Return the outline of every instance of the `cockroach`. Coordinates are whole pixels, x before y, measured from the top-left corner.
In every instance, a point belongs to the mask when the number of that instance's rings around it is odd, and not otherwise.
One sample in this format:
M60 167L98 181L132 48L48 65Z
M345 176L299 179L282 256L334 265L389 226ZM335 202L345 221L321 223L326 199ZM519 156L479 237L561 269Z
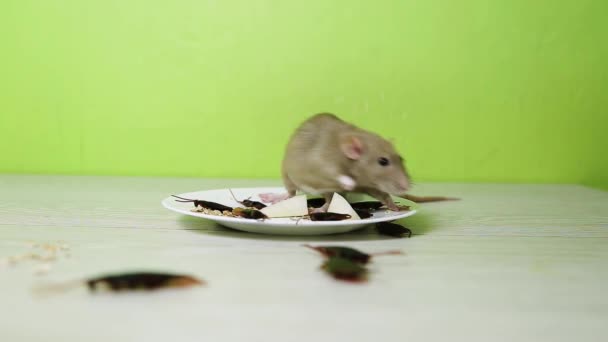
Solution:
M264 208L267 206L261 202L249 200L249 198L242 201L237 200L233 193L231 189L229 189L230 192L234 200L239 203L248 208L254 208L259 210Z
M256 209L247 208L243 208L237 207L232 210L232 213L237 216L249 219L266 219L268 218L265 214L260 211Z
M360 251L356 249L350 247L340 246L313 246L306 244L302 246L315 250L320 253L324 256L330 258L338 257L362 264L367 264L370 260L372 256L383 255L389 255L402 254L402 251L391 251L383 252L372 254L368 254Z
M214 202L207 201L194 199L189 199L181 197L174 195L171 196L177 198L181 200L175 200L178 202L191 202L193 203L195 207L199 207L206 208L212 210L218 210L222 212L225 211L231 211L234 209L231 207L227 206Z
M407 235L408 239L412 234L411 230L398 224L386 222L381 222L376 224L376 229L380 234L395 237L402 237Z
M366 280L367 274L367 269L360 264L352 261L348 259L339 257L331 257L322 264L321 268L335 278L341 280L349 281L354 282L361 282Z
M86 284L91 291L95 291L100 287L107 287L113 291L134 290L140 289L145 290L156 290L162 288L185 287L200 285L204 284L204 282L191 276L185 275L163 273L141 272L128 273L109 275L93 278L86 280Z
M153 272L125 272L100 276L96 277L59 284L48 285L36 288L36 293L39 295L51 294L64 291L81 286L86 286L91 292L95 292L103 288L113 292L144 290L148 291L166 288L182 288L205 285L206 282L189 275Z
M337 221L349 219L351 218L351 216L347 214L343 214L327 212L318 212L314 213L310 213L309 216L312 222L313 221Z
M356 210L358 209L361 210L366 210L370 211L372 210L376 210L382 207L383 205L381 202L377 201L362 201L364 202L360 202L350 203L351 207Z
M307 199L307 206L310 207L315 208L319 208L323 206L326 202L327 201L323 198L314 198L310 199Z
M363 209L357 209L355 208L354 210L361 219L369 218L373 216L371 212L371 211Z

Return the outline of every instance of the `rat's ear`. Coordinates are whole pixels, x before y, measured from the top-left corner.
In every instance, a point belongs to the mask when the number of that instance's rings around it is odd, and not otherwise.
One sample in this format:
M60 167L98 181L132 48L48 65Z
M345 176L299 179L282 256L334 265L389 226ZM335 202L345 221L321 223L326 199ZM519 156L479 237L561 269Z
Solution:
M360 138L354 135L347 135L342 138L340 144L341 149L344 154L350 159L356 160L360 158L363 153L364 147L362 142Z

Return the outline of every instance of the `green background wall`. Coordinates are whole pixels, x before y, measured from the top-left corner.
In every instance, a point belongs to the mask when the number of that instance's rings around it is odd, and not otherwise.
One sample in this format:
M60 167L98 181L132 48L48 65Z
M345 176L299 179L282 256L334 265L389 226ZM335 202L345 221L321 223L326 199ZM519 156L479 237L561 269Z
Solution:
M357 124L395 139L417 181L574 182L608 188L608 160L606 156L608 119L608 4L603 0L553 1L507 0L424 1L398 0L361 1L333 0L282 1L260 0L120 1L1 0L0 5L0 173L43 173L233 177L278 177L283 148L292 129L309 114L329 110Z

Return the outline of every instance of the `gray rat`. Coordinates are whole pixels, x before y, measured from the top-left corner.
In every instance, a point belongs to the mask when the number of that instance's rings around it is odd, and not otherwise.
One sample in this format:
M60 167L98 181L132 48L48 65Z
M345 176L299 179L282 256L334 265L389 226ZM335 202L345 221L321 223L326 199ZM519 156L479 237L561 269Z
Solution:
M298 190L308 194L321 195L326 199L326 204L318 211L326 211L333 193L355 192L368 194L383 203L388 209L396 211L400 209L392 200L391 195L403 197L410 186L410 178L404 164L404 160L398 153L391 142L372 132L365 130L345 121L330 113L321 113L312 116L301 124L295 131L288 142L282 164L282 179L288 194L259 194L262 201L274 203L295 196Z

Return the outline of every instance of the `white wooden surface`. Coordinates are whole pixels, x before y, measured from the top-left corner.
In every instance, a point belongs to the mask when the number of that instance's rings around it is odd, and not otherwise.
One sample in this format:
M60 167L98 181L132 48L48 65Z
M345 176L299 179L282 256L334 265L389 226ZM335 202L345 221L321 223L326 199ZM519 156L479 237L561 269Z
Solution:
M416 234L410 239L383 238L369 230L336 236L314 237L271 237L231 231L192 217L180 216L161 207L159 201L170 194L221 187L280 185L277 181L215 180L158 178L37 176L1 175L0 180L0 258L28 251L27 241L51 242L63 240L71 247L71 257L57 260L47 275L34 275L35 263L0 267L0 341L331 341L608 341L608 193L579 186L430 184L418 185L413 194L461 196L462 201L424 204L420 213L402 221ZM169 290L151 294L91 295L83 288L46 298L32 296L31 288L39 284L70 280L106 272L141 268L191 273L208 281L208 287L192 290ZM375 257L370 282L361 286L337 282L319 271L320 256L299 246L302 242L344 244L371 252L399 248L407 255Z

